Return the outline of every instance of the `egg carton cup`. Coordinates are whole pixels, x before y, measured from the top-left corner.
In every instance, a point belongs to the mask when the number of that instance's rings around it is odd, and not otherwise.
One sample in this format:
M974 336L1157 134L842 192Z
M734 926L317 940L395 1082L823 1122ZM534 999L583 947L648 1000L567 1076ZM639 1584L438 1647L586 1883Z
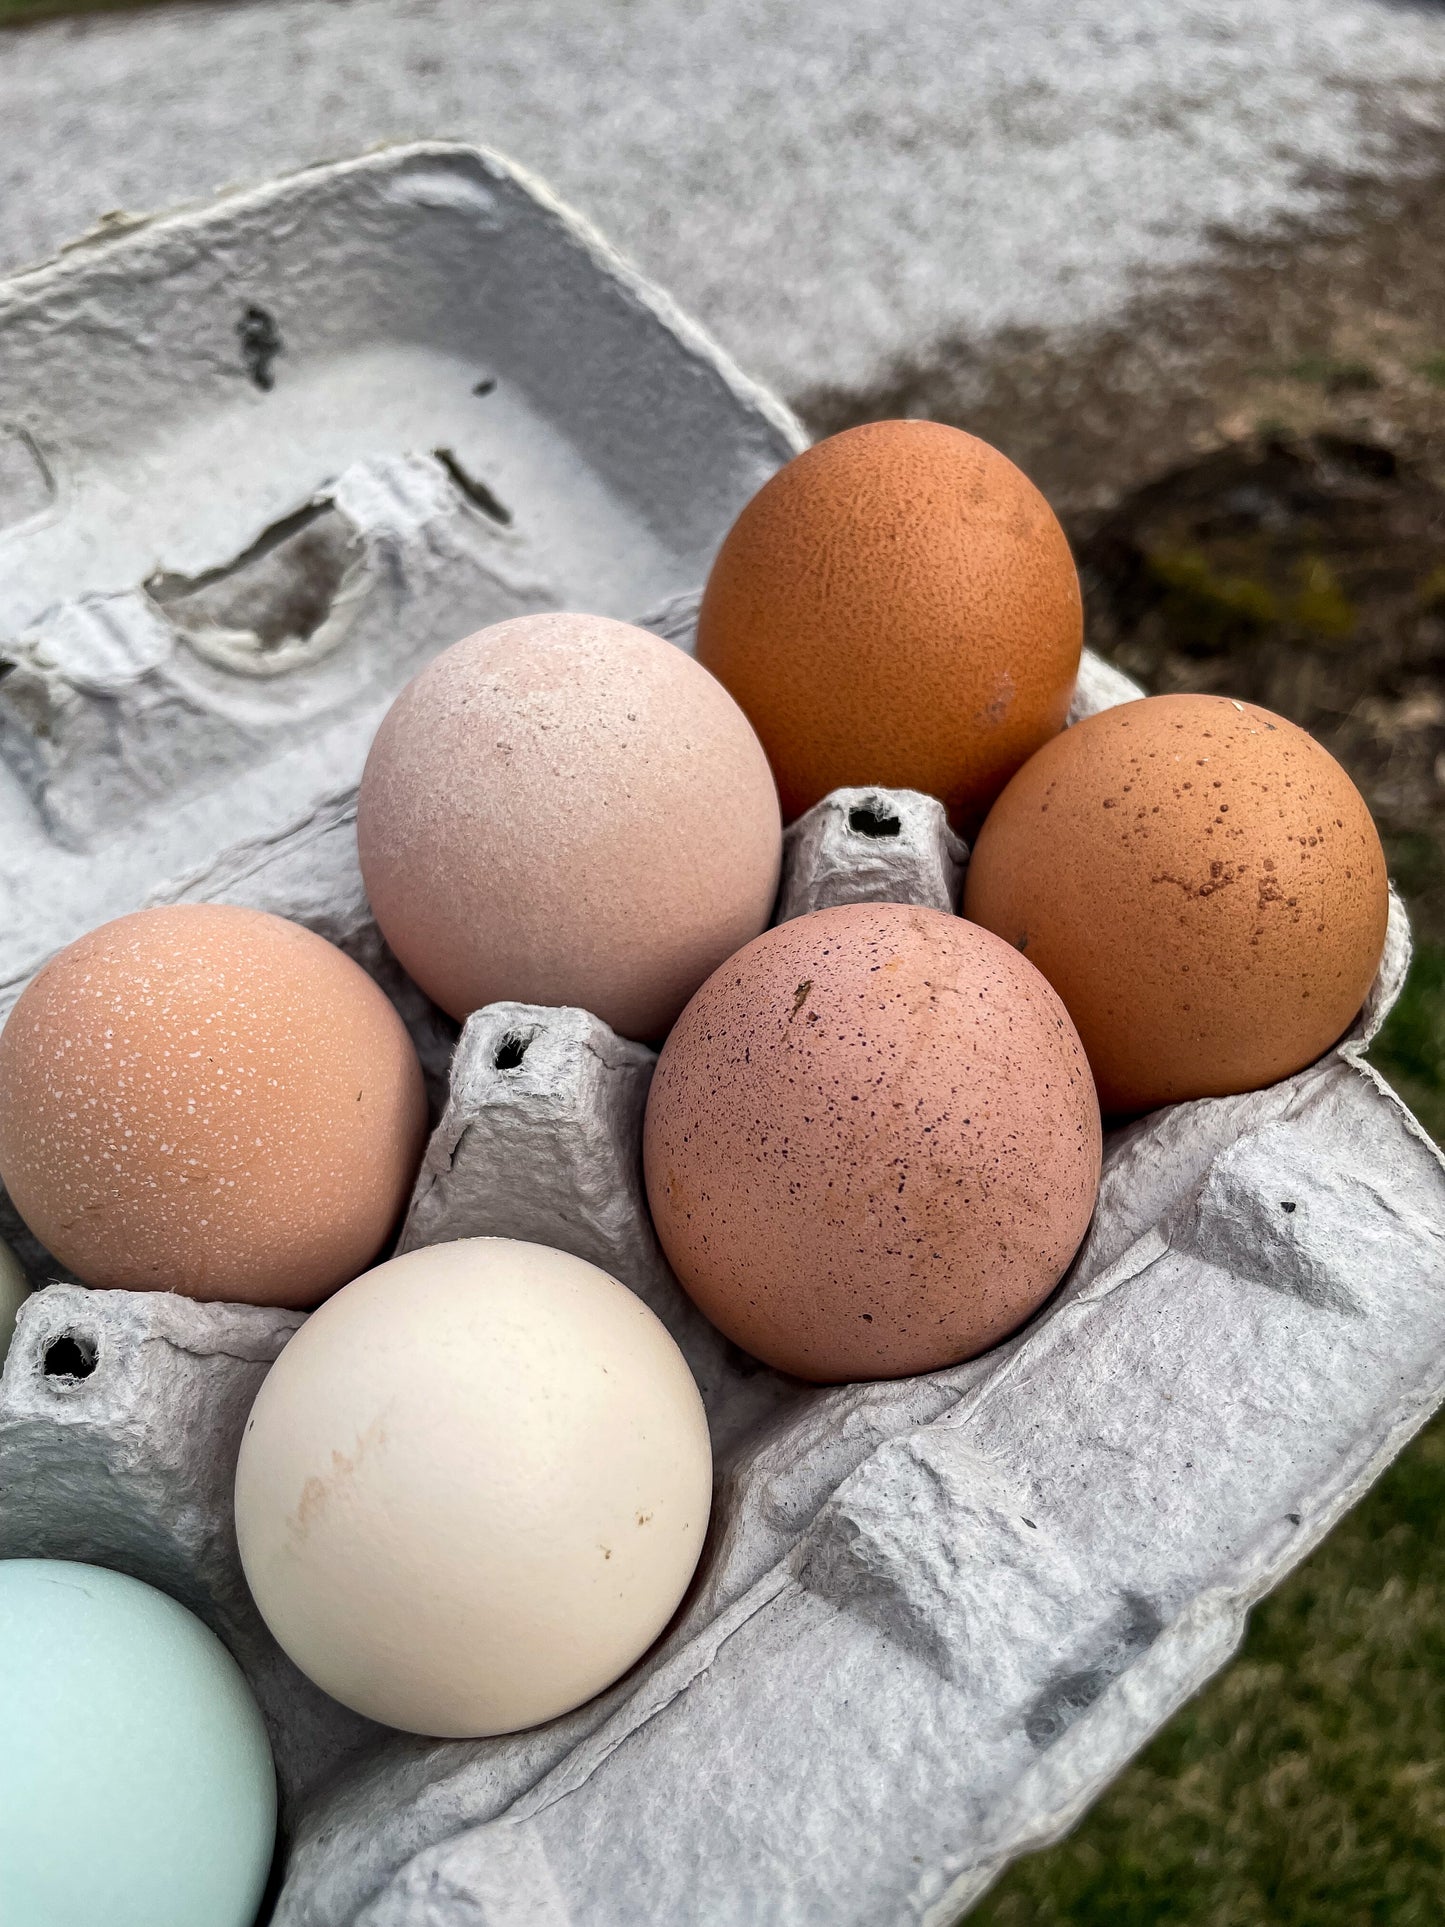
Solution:
M288 1927L550 1927L952 1921L1014 1855L1053 1839L1238 1644L1247 1611L1354 1502L1445 1394L1445 1168L1427 1136L1362 1057L1408 967L1408 925L1394 900L1381 974L1352 1033L1310 1069L1258 1094L1174 1106L1108 1134L1096 1218L1062 1289L1021 1333L978 1360L915 1380L810 1388L758 1366L702 1320L669 1273L644 1209L639 1136L654 1055L582 1011L494 1004L456 1031L402 975L371 922L355 860L354 787L374 719L415 664L482 619L556 599L619 613L651 607L650 627L689 648L700 574L741 499L798 444L796 429L542 193L492 157L432 145L373 156L109 238L0 290L0 416L23 395L23 435L57 494L0 540L0 707L0 869L10 1001L45 955L89 924L145 901L229 900L289 914L344 945L396 999L426 1064L438 1116L400 1238L403 1248L484 1233L541 1240L603 1265L655 1308L686 1353L707 1404L718 1468L713 1520L699 1573L672 1628L644 1662L598 1700L530 1734L438 1744L371 1726L312 1689L277 1649L248 1598L235 1548L230 1484L246 1409L299 1314L51 1284L25 1305L0 1388L0 1554L94 1559L160 1585L202 1614L239 1657L269 1721L283 1797L286 1847L271 1919ZM967 854L931 798L867 788L835 793L787 831L779 918L840 902L894 900L956 910ZM225 733L256 672L177 624L157 584L263 571L265 593L222 610L228 634L272 634L315 568L294 545L297 488L357 567L341 633L320 663L298 648L266 680L267 711L242 754ZM198 444L213 382L238 495L176 459L176 424L147 445L159 499L133 512L94 478L136 449L106 427L111 383L76 401L86 335L138 343L131 380L165 384L164 342L203 343L172 413ZM439 458L433 386L456 356L499 385L528 370L528 422L467 450L466 473L512 501L515 538L553 556L533 601L487 603L497 529ZM618 526L567 528L596 498L527 440L556 441L585 466L590 408L625 416L636 524L672 542L626 550L627 579L588 569ZM115 635L150 602L172 627L160 662L107 683L37 637ZM263 311L330 404L296 420L234 360L266 345L234 327L238 305ZM364 525L356 492L397 500L396 476L424 478L428 512ZM1087 654L1070 720L1139 692ZM393 392L397 344L416 362L429 328L446 343L410 398ZM44 604L46 573L68 525L80 596ZM456 279L439 315L415 286L434 258ZM337 481L305 466L323 428L344 455ZM602 360L614 386L582 404L575 370ZM524 286L494 312L493 253ZM363 344L337 348L339 290ZM178 554L188 504L212 531ZM36 1276L58 1270L31 1240Z

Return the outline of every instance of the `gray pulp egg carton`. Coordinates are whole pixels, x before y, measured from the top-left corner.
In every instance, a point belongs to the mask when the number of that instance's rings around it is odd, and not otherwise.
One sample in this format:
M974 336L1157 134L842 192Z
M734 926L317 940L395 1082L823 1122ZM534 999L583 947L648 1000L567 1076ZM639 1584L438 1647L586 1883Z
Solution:
M230 1522L231 1474L246 1407L299 1315L52 1284L26 1304L0 1389L0 1554L91 1558L159 1584L208 1618L245 1666L271 1726L287 1839L272 1918L286 1927L622 1927L637 1923L948 1923L1019 1853L1053 1839L1238 1643L1247 1609L1330 1529L1445 1393L1445 1167L1426 1136L1362 1057L1408 965L1408 927L1395 903L1382 972L1355 1030L1316 1065L1264 1093L1171 1107L1109 1135L1096 1220L1064 1287L1024 1331L983 1358L916 1380L813 1389L758 1367L701 1320L670 1275L649 1225L639 1176L640 1127L654 1055L581 1011L493 1005L456 1032L399 973L371 922L355 861L354 789L368 736L397 686L438 647L499 616L561 604L634 615L686 648L708 559L740 503L801 444L797 426L535 184L478 151L428 144L315 170L203 210L112 231L0 289L0 1005L1 1015L42 960L81 929L144 902L229 899L292 915L344 945L396 998L428 1067L438 1118L401 1237L405 1246L488 1232L549 1242L603 1265L653 1305L687 1353L709 1409L718 1463L715 1515L699 1576L667 1637L600 1699L531 1734L441 1745L380 1730L323 1698L278 1652L247 1597ZM956 908L967 853L927 797L860 789L831 796L788 832L779 916L870 898ZM1086 656L1076 715L1138 693ZM11 1222L37 1277L59 1271Z

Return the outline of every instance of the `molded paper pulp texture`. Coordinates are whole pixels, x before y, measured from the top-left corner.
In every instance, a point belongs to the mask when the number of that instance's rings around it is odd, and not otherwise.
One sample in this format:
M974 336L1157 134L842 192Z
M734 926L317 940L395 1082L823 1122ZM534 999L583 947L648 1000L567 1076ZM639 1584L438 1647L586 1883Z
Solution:
M16 667L0 686L0 877L6 1006L45 954L83 928L142 901L225 898L290 914L344 944L394 995L420 1046L440 1113L401 1238L404 1247L482 1233L543 1240L601 1264L648 1300L685 1349L709 1407L719 1470L714 1521L695 1589L660 1647L602 1699L530 1735L440 1746L381 1731L325 1700L281 1656L247 1598L230 1523L231 1474L245 1410L297 1315L53 1285L27 1304L0 1392L0 1553L91 1558L157 1583L204 1614L245 1666L272 1727L290 1844L274 1920L288 1927L627 1927L636 1922L948 1922L1014 1854L1056 1835L1238 1642L1245 1612L1328 1528L1431 1412L1445 1388L1445 1170L1427 1138L1360 1056L1402 982L1410 943L1396 904L1380 977L1355 1032L1316 1066L1264 1093L1169 1108L1110 1136L1096 1221L1062 1291L1023 1332L982 1359L915 1381L808 1389L756 1366L700 1319L667 1271L642 1203L639 1131L654 1055L581 1011L493 1005L455 1034L390 961L369 917L355 863L353 790L369 729L413 666L478 621L551 602L660 610L651 626L688 646L696 581L735 507L798 442L795 429L554 206L486 156L427 147L323 171L104 244L0 291L0 378L19 381L32 478L0 593L0 635ZM788 832L780 917L838 902L889 898L956 909L966 854L930 798L862 789L831 796ZM142 459L125 408L162 410L153 356L191 352L195 380L160 433L173 483L144 538L120 489ZM234 286L276 320L303 392L279 417L236 353ZM203 501L186 472L211 408L236 441L236 500ZM83 337L104 318L136 347L140 401L86 368ZM441 441L439 410L489 406L515 381L511 413ZM1076 716L1137 692L1086 657ZM361 339L338 341L330 272L359 302ZM305 467L323 417L338 475ZM55 586L82 556L87 589L66 603Z

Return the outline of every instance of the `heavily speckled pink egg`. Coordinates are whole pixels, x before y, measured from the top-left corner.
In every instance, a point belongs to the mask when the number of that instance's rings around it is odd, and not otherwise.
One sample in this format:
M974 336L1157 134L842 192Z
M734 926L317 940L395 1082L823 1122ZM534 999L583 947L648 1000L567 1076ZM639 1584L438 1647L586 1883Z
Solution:
M1063 1005L1040 973L1002 939L939 911L887 903L824 909L768 930L718 969L690 1002L664 1047L651 1090L645 1125L645 1179L656 1228L676 1275L706 1315L733 1341L773 1366L816 1382L899 1376L940 1368L988 1348L1021 1324L1054 1289L1082 1239L1096 1201L1101 1155L1100 1114L1083 1048Z
M188 904L141 911L106 924L59 952L26 988L0 1034L0 1175L26 1223L56 1257L90 1285L171 1290L195 1297L308 1307L368 1267L396 1225L424 1146L426 1114L420 1066L405 1027L388 999L359 966L323 938L286 919L236 906Z

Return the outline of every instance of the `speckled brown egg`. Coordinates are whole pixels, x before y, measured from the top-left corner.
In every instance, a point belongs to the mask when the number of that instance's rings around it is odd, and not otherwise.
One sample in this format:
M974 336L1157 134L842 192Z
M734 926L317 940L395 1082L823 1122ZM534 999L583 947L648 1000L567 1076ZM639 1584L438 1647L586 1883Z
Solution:
M648 1197L660 1239L677 1276L705 1314L735 1343L776 1368L816 1381L893 1377L941 1368L991 1346L1027 1319L1057 1284L1087 1229L1097 1192L1101 1150L1099 1111L1085 1057L1067 1013L1040 974L1001 939L942 912L894 904L859 904L818 911L772 928L720 967L691 1001L662 1051L647 1106L644 1155Z
M1337 1040L1354 1019L1377 972L1385 938L1389 892L1382 847L1366 805L1344 769L1303 730L1259 707L1217 696L1171 695L1132 702L1089 717L1046 746L1013 778L983 827L968 871L965 914L1020 948L1057 989L1084 1040L1105 1112L1136 1113L1170 1102L1258 1089L1308 1065Z
M425 1145L426 1115L420 1067L405 1027L380 988L334 945L286 919L231 905L189 904L140 911L104 925L58 953L26 988L0 1034L0 1176L27 1225L55 1256L88 1284L137 1290L168 1289L199 1298L311 1307L374 1260L397 1223Z
M735 696L757 730L775 771L785 817L794 818L836 787L871 784L912 788L943 799L954 822L969 830L1020 764L1064 724L1082 653L1082 602L1068 543L1045 499L1020 470L987 443L954 428L926 421L887 421L854 428L820 443L787 465L746 506L717 555L700 609L696 656Z
M629 624L582 614L540 614L497 624L444 651L403 690L382 723L366 765L358 806L358 840L364 880L379 926L405 967L434 1000L458 1018L500 1000L586 1008L627 1037L660 1038L710 971L767 924L777 891L782 828L775 786L758 738L728 692L678 647Z

